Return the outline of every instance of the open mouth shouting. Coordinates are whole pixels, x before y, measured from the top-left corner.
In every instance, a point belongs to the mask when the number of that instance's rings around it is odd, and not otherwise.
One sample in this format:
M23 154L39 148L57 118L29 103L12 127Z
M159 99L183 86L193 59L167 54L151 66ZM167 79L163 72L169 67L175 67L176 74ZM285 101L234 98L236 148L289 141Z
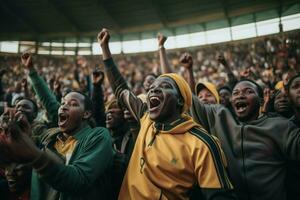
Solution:
M238 114L242 114L246 112L248 107L248 103L245 101L236 101L234 105L236 113Z
M160 101L159 97L155 96L150 96L149 99L149 109L150 113L153 112L155 112L159 110L161 103L161 99Z
M69 117L69 115L63 112L60 112L58 116L59 118L58 119L58 123L59 127L65 127L67 125Z

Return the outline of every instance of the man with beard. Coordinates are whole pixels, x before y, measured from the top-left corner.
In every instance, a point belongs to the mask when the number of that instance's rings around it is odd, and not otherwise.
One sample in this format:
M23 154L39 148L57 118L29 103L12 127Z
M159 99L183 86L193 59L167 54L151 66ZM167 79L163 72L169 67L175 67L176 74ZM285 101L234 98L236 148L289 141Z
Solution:
M58 128L47 130L42 141L42 150L38 149L28 135L31 131L27 117L21 112L17 112L5 134L0 134L0 140L1 158L10 159L12 162L17 161L31 166L34 170L32 180L31 199L96 199L100 197L103 199L111 199L111 186L109 173L113 157L113 153L110 136L108 130L101 127L93 128L88 124L92 111L92 104L89 98L78 92L71 92L62 98L61 104L58 103L43 79L39 77L36 71L33 67L31 55L25 53L22 57L23 63L29 71L29 76L33 85L34 90L49 113L52 119L58 119Z
M184 79L176 74L165 74L157 78L151 86L147 96L147 103L144 103L131 92L112 59L108 44L110 36L107 30L103 29L98 35L98 41L102 49L106 73L112 87L119 102L127 108L140 123L141 127L135 145L123 182L119 195L119 199L189 199L191 190L197 185L205 199L232 199L232 188L226 173L223 161L222 153L215 139L209 135L185 113L191 105L192 93Z

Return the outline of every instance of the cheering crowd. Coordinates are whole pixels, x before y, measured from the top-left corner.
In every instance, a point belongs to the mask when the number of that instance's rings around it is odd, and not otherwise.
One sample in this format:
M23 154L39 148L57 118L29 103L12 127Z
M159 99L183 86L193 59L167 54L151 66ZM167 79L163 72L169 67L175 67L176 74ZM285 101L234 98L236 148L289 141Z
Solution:
M280 200L300 198L298 187L300 178L299 168L300 152L300 86L299 63L300 59L299 32L295 32L288 35L278 35L250 41L192 49L188 52L167 52L164 46L167 39L163 34L158 35L158 55L112 56L109 48L110 32L104 28L96 37L103 54L99 57L60 57L34 56L29 53L22 54L21 59L16 56L1 56L0 87L2 101L0 123L0 199L122 199L126 200L157 199L207 199Z

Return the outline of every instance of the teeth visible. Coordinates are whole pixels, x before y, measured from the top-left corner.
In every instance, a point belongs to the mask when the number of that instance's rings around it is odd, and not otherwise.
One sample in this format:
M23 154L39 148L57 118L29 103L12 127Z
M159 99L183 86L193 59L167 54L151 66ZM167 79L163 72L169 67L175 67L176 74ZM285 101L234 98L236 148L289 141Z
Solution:
M158 97L150 97L150 101L156 101L154 100L160 101Z

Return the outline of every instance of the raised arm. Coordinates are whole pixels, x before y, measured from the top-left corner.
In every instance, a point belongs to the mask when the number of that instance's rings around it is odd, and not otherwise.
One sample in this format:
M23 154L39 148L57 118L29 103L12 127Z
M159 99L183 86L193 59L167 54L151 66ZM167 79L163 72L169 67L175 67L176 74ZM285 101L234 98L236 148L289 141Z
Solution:
M104 102L103 98L104 98L102 87L103 82L104 78L104 74L102 71L96 70L95 70L92 75L92 79L93 87L92 95L93 111L93 115L96 122L96 126L106 127L105 126L105 115Z
M230 68L230 67L227 62L223 56L219 56L218 58L218 62L223 65L227 74L228 80L228 84L231 89L232 89L234 85L235 85L238 80L237 79Z
M22 55L21 59L22 63L29 71L29 77L33 88L39 99L40 100L47 111L49 115L50 121L56 124L57 124L58 118L58 109L60 105L55 96L51 91L44 79L38 75L37 71L35 70L33 66L32 57L29 53L26 53Z
M184 53L180 58L180 62L183 66L185 69L188 81L187 79L187 81L190 87L192 92L195 94L195 81L193 73L193 60L191 55L187 53Z
M146 104L144 103L131 92L125 80L116 66L112 58L111 53L109 47L109 43L110 35L107 29L103 29L98 35L98 41L102 49L103 55L102 55L105 68L106 75L108 79L116 97L117 98L119 103L128 108L128 109L132 114L137 121L141 118L146 110Z
M164 44L167 39L167 37L160 33L159 33L157 37L158 43L158 47L160 62L161 74L170 73L174 72L174 70L170 65L167 58L166 50L164 46Z

